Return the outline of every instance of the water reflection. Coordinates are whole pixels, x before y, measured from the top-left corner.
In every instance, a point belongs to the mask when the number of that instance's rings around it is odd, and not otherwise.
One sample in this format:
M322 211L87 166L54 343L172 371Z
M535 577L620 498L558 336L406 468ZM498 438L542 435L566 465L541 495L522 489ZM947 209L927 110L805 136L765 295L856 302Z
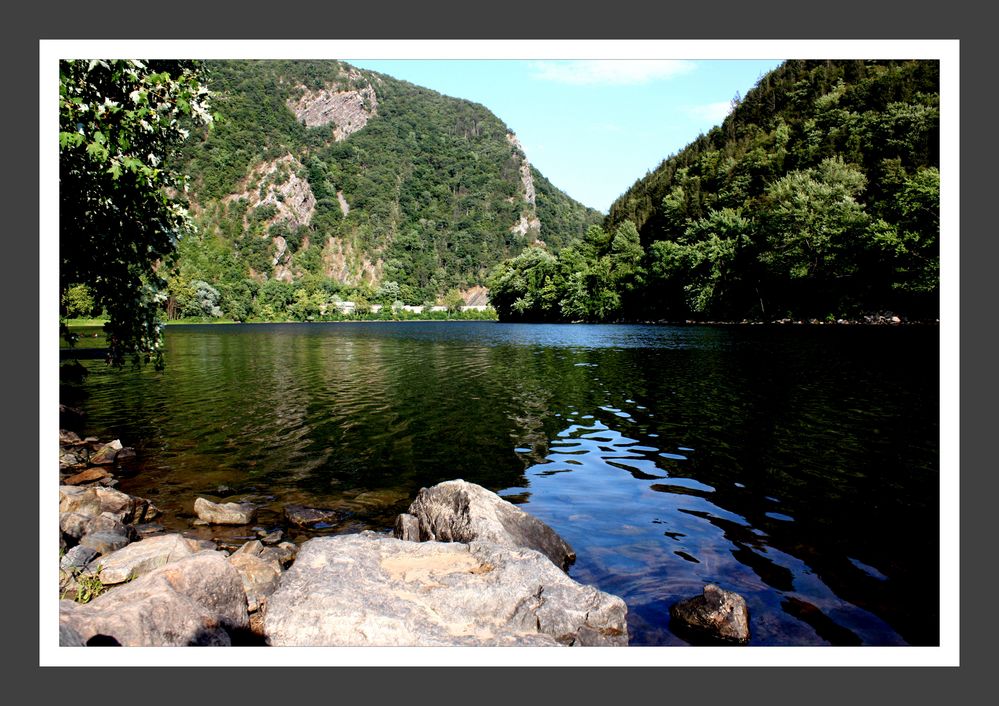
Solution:
M715 488L688 475L682 462L667 466L662 460L688 462L692 447L681 447L687 454L663 451L650 439L635 438L613 427L614 421L633 417L614 407L601 405L602 420L595 415L576 415L592 420L585 424L574 423L558 432L545 460L529 468L532 511L541 511L555 521L570 543L583 543L590 548L570 571L579 580L601 584L615 584L634 611L631 630L639 642L654 642L642 617L698 592L701 585L712 582L745 595L752 615L766 616L754 622L753 644L785 644L789 638L805 644L860 644L865 639L871 644L906 644L900 635L880 618L841 599L806 562L771 542L769 533L742 515L714 503ZM762 517L790 523L794 518L775 512L765 512ZM655 587L638 576L641 571L659 578ZM600 510L605 503L628 509L625 513ZM557 498L570 491L574 501L569 508ZM551 475L572 473L555 484L546 482ZM580 498L591 498L586 511L580 513ZM641 484L621 483L621 472Z
M458 477L496 490L553 526L578 552L572 576L622 596L629 604L633 641L639 644L686 644L668 626L669 603L698 593L708 580L741 592L750 603L754 644L936 644L938 588L938 398L936 329L788 329L626 326L537 326L480 323L260 325L168 328L165 371L109 371L97 360L83 361L92 374L85 383L63 385L62 401L86 409L89 435L117 438L138 448L145 465L120 488L152 499L187 531L196 494L251 496L264 505L262 522L277 518L287 502L346 507L354 513L350 528L387 529L421 487Z

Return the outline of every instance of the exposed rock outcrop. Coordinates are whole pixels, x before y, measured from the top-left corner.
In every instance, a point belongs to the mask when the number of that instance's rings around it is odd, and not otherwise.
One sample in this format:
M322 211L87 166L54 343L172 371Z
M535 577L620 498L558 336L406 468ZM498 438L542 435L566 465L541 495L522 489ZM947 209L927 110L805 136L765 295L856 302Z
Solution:
M317 127L333 123L333 136L335 141L342 141L351 134L363 128L369 120L377 115L378 102L375 90L356 70L349 70L345 79L352 84L351 88L338 84L328 85L320 90L311 90L303 85L298 86L302 94L296 99L289 99L286 105L295 115L297 120L308 127Z
M626 606L619 598L573 581L539 552L477 541L472 543L408 542L369 532L312 539L304 543L294 564L281 578L278 589L269 597L263 624L269 645L301 646L588 645L627 645Z
M519 171L521 180L522 198L529 205L529 209L521 214L518 221L510 228L511 232L516 233L524 237L530 235L532 241L537 239L540 234L541 223L536 214L536 194L531 167L521 144L515 134L507 132L506 139L513 149L515 157L519 162Z
M430 488L422 488L408 510L408 514L416 518L419 528L418 541L470 542L480 540L507 546L534 549L545 555L557 566L566 571L575 559L575 553L569 544L546 524L485 488L459 479L443 482ZM402 520L402 528L397 536L416 539L412 521Z

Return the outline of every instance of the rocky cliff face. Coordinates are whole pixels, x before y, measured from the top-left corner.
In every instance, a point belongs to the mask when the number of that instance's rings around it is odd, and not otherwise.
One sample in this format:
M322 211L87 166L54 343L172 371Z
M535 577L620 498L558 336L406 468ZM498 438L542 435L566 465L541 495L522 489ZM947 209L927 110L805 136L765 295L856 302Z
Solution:
M372 85L357 71L352 69L347 72L346 82L331 84L321 90L309 90L305 85L299 85L298 89L302 92L299 98L295 100L290 99L286 102L298 121L311 128L330 124L334 125L333 135L336 141L342 141L351 134L363 128L369 120L377 115L378 102L376 93ZM343 83L350 84L349 89Z
M222 203L229 204L245 198L251 210L269 206L273 207L276 213L266 221L269 225L283 222L292 227L306 226L310 224L316 205L316 201L309 183L303 176L304 170L300 161L288 154L284 157L255 165L242 184L243 189L224 198Z
M210 62L218 111L227 118L187 146L178 168L191 176L190 202L200 230L216 237L204 240L206 250L227 243L234 268L245 268L248 278L293 281L310 275L330 278L344 285L381 284L387 279L408 288L408 303L439 298L452 287L464 290L475 303L484 297L478 290L496 263L543 239L554 251L582 233L597 216L558 191L531 166L517 137L486 107L335 61ZM180 264L186 278L214 283L215 271L196 255L201 241L190 240Z
M541 228L541 222L536 213L536 195L531 167L521 144L515 134L507 133L506 138L512 147L515 155L520 160L519 170L523 199L529 206L521 214L519 220L510 228L511 232L516 233L525 238L529 236L532 242L537 241Z

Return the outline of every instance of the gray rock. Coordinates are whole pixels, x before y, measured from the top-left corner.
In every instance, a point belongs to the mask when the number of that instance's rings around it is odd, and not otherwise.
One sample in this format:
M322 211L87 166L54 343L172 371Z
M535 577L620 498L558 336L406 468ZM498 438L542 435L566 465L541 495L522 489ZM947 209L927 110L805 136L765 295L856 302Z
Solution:
M89 456L88 452L83 449L65 449L60 451L60 457L59 461L60 469L69 469L84 466L88 462Z
M64 429L59 429L59 441L61 445L73 445L82 443L82 440L76 432Z
M169 563L189 556L194 553L185 538L178 533L142 539L97 560L101 565L99 576L103 584L115 584L127 581L132 577L141 576Z
M246 554L256 556L260 554L264 547L260 540L252 540L246 542L233 553L234 557L235 555Z
M159 534L165 532L165 527L158 523L144 523L135 525L134 528L141 538Z
M231 645L234 632L248 629L249 624L244 591L238 571L219 552L202 552L161 567L130 583L110 591L83 605L66 600L60 601L60 627L66 629L69 637L74 631L85 644L117 644L127 646Z
M228 524L239 525L252 523L256 516L257 508L249 503L215 503L199 496L194 502L194 510L199 519L210 524Z
M704 587L702 596L697 596L678 602L670 607L670 616L684 627L720 641L741 644L747 643L750 637L748 608L743 597L737 593L724 590L713 584L709 584Z
M418 518L408 513L402 513L397 516L394 527L394 536L405 541L420 541L420 524Z
M205 539L185 538L189 546L194 553L202 551L218 551L218 546L213 540Z
M59 513L75 513L80 515L93 516L99 515L101 511L101 502L94 489L62 485L59 488Z
M116 439L111 442L104 445L90 458L91 465L102 465L113 464L117 454L123 447L120 441Z
M59 629L59 647L69 647L82 646L85 644L81 635L74 629L67 624L60 624Z
M284 534L282 530L278 529L264 534L260 537L260 541L265 545L272 546L281 542L284 538Z
M68 538L74 543L78 542L87 532L91 531L93 523L93 516L75 512L60 512L59 519L59 525L62 535Z
M260 609L264 604L269 596L276 590L281 573L280 567L255 555L248 553L236 553L228 558L229 562L239 572L246 597L248 610L252 613Z
M546 524L482 487L459 479L443 482L430 488L422 488L407 512L419 522L419 541L434 541L469 542L477 540L537 550L546 556L560 568L567 570L576 556L571 546ZM412 521L405 519L397 522L397 530L413 535Z
M304 528L325 527L335 525L345 517L346 513L335 509L309 507L297 504L284 506L284 516L289 523Z
M297 555L298 549L298 545L291 542L282 542L275 546L266 547L260 552L259 557L267 561L274 562L282 568L286 568L293 562Z
M115 462L120 465L129 463L135 460L137 456L136 450L132 447L124 447L119 450L115 456Z
M65 570L82 569L89 562L96 557L99 553L90 548L82 546L77 546L68 550L64 556L60 559L60 568Z
M87 534L79 540L79 547L84 547L92 550L98 554L105 555L109 554L125 547L131 542L129 538L124 532L96 531Z
M109 513L122 523L132 524L150 520L159 513L146 499L128 495L110 488L96 487L92 489L94 490L101 502L101 514Z
M62 484L59 488L60 498L59 513L72 512L95 517L106 512L120 522L130 524L149 519L159 513L147 500L129 495L113 489L97 486L87 488Z
M575 582L538 551L477 541L470 543L410 542L366 532L359 534L317 538L304 542L292 567L282 575L277 591L269 597L264 618L265 634L270 645L326 646L563 645L627 645L626 605L620 598Z

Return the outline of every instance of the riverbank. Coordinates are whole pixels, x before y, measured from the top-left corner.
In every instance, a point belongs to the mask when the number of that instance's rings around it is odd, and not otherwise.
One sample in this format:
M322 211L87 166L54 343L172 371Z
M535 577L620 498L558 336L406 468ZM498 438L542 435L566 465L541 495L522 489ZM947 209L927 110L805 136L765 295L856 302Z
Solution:
M628 645L627 607L622 599L576 582L566 573L576 554L550 527L482 487L456 479L421 491L391 532L327 533L348 515L341 509L285 505L282 526L260 526L252 503L193 497L194 527L240 528L247 541L234 542L231 534L207 540L163 529L162 513L151 501L115 490L119 478L135 471L136 452L116 439L108 442L60 429L59 576L60 646L246 646L515 646ZM80 425L83 413L61 405L61 427ZM300 543L287 541L286 535L291 528L317 531Z

